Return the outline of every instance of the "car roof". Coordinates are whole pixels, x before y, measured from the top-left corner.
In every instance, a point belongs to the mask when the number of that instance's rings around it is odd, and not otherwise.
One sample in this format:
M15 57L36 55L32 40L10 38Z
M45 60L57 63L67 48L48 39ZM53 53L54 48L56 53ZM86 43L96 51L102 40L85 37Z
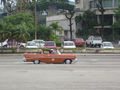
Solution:
M84 39L82 38L74 38L77 39Z
M36 43L33 41L29 41L26 43Z
M75 43L72 41L64 41L64 43Z
M45 41L43 40L35 39L37 40L31 40L34 41Z
M47 42L56 42L54 41L44 41Z
M112 43L107 41L105 42L102 43Z

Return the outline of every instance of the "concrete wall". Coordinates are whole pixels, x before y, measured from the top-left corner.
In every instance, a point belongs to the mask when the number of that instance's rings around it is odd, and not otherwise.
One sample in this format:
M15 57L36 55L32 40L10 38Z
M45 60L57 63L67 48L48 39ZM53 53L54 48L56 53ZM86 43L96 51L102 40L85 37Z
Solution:
M57 15L53 16L48 16L46 19L46 25L48 26L53 22L58 22L61 27L63 28L63 32L62 35L64 39L70 39L70 33L69 29L70 31L69 23L68 19L66 19L65 15ZM73 26L72 24L73 36L71 37L75 38L76 37L75 34L76 30L76 26L74 18L72 20Z

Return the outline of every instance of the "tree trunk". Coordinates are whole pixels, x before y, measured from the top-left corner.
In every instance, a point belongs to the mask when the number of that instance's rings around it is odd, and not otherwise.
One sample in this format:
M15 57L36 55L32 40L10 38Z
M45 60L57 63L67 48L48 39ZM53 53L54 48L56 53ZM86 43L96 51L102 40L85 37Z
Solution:
M73 37L72 36L72 18L70 18L69 21L70 25L69 23L70 29L70 39L72 42Z
M104 27L104 12L101 12L102 16L101 23L101 28L102 26L101 31L101 36L103 39L104 35L103 37Z
M69 11L69 15L70 15L69 17L66 13L65 15L66 17L69 21L70 33L70 40L72 40L73 39L72 34L72 27L73 23L72 25L72 19L74 15L74 12Z

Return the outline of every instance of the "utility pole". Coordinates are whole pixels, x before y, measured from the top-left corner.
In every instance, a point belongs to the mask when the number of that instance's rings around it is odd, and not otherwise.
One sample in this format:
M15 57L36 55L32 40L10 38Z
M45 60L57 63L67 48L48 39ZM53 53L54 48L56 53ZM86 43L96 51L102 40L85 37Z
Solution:
M34 23L35 35L35 39L37 39L37 22L36 9L36 0L34 0Z

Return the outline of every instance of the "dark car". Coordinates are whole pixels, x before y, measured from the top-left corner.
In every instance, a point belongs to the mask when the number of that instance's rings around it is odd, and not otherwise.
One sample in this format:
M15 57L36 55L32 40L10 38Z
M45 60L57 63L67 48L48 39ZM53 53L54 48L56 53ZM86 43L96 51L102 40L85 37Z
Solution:
M75 38L74 41L76 46L81 46L85 45L85 42L83 38Z

